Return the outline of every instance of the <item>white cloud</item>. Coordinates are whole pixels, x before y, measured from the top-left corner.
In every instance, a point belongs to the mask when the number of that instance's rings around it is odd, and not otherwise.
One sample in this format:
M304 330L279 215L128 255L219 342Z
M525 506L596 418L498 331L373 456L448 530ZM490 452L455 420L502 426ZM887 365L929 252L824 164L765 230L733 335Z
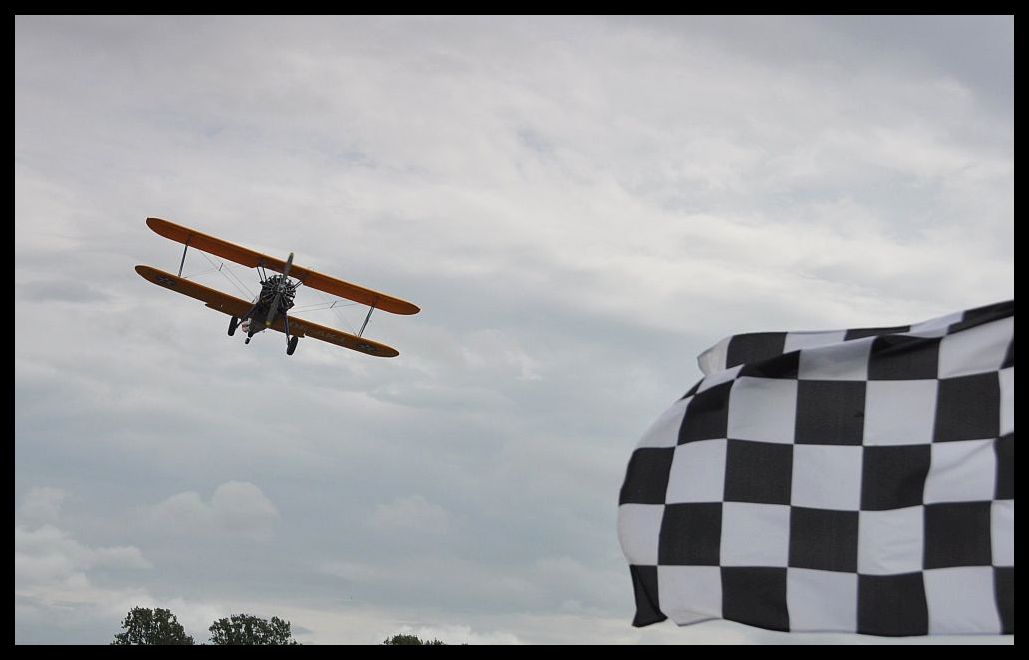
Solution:
M270 533L280 517L277 509L258 487L251 483L230 481L220 485L215 490L209 502L205 502L198 493L191 491L176 494L149 509L149 515L153 523L170 533L187 533L196 531L238 533L263 537Z
M153 567L143 556L139 549L133 546L89 547L75 540L70 534L49 524L33 529L15 526L15 556L16 580L20 579L28 584L65 581L79 578L88 570L96 568L135 569L147 569Z
M451 515L442 507L427 501L421 494L398 498L388 504L378 504L371 515L371 522L374 527L384 531L434 535L447 533L451 525Z
M90 546L79 541L70 533L48 524L37 527L15 525L15 583L16 643L41 643L59 641L87 640L93 643L104 643L104 626L114 634L121 616L135 603L146 597L145 590L135 587L119 586L119 582L141 572L149 573L154 567L136 546Z
M23 501L18 513L21 520L31 523L56 523L60 516L61 505L67 496L66 492L58 488L46 487L38 487L32 489L24 496Z
M351 582L373 582L389 575L384 570L370 565L355 562L337 561L325 563L321 570L324 573Z

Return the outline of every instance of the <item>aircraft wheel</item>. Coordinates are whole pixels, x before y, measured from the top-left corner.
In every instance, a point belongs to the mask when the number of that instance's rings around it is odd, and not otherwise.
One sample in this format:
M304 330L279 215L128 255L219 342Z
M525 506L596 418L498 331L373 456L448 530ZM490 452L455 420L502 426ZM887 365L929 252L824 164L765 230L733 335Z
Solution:
M297 347L299 336L293 336L289 341L287 349L287 355L292 355Z
M233 316L230 321L228 329L228 335L232 336L234 335L240 320L238 317Z

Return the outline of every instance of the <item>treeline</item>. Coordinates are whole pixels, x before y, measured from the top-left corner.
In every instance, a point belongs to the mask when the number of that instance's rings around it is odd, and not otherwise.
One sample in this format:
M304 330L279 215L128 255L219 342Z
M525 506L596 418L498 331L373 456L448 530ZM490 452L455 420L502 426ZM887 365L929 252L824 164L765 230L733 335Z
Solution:
M383 641L382 645L447 645L438 639L434 639L430 641L421 639L414 635L397 634Z
M182 625L178 623L177 618L170 610L159 608L154 609L135 607L128 612L122 623L123 632L115 635L112 645L196 645L193 637L186 634ZM239 614L214 621L209 628L210 636L209 643L213 645L300 645L292 636L290 622L274 617L269 620L246 614Z
M127 614L121 624L123 632L116 634L112 645L196 645L193 637L187 634L175 615L170 610L158 608L153 609L134 607ZM290 622L274 617L269 620L246 614L238 614L214 621L209 628L210 635L209 644L216 645L299 645L292 635ZM414 635L398 634L383 641L382 645L446 645L441 640L423 640Z

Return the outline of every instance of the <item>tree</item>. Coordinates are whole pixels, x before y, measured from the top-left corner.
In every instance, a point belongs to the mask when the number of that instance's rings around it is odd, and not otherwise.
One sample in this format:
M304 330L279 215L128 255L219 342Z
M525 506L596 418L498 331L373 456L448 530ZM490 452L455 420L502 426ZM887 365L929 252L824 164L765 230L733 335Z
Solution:
M300 645L292 636L290 623L273 616L270 621L255 616L244 614L238 614L215 621L209 628L211 635L210 642L215 645Z
M148 608L134 607L127 614L121 625L125 632L116 635L112 645L194 645L193 638L185 634L183 627L177 622L177 618L170 610L158 608L152 610Z
M397 634L390 638L387 638L383 643L383 645L447 645L438 639L434 639L430 641L424 641L414 635Z

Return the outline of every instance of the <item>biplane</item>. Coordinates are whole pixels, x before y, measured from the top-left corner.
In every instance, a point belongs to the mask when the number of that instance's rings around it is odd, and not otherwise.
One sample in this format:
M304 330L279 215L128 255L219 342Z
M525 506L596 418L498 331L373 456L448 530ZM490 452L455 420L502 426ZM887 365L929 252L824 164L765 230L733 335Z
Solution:
M400 354L393 347L362 337L373 311L377 309L406 316L421 311L412 303L293 264L293 253L284 261L168 221L151 217L145 223L157 234L184 245L178 276L144 265L135 266L136 273L153 283L204 302L206 306L229 315L228 336L234 336L238 328L244 331L246 345L256 333L269 328L285 334L287 355L293 354L301 337L310 337L377 357L394 357ZM261 292L250 302L224 293L182 277L182 270L189 247L259 270ZM368 306L369 310L359 331L354 335L289 315L297 290L301 285ZM279 274L269 276L268 270Z

